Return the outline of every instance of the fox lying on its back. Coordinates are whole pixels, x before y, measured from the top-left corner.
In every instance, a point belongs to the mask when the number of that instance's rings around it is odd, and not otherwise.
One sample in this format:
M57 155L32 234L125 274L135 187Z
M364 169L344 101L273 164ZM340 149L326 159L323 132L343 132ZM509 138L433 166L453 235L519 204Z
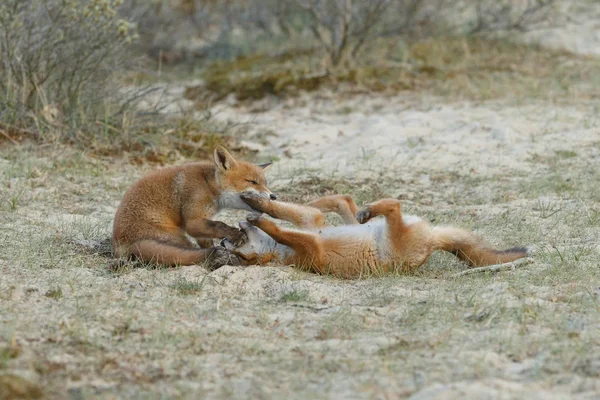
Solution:
M301 231L282 228L258 214L249 214L246 222L240 223L240 227L247 235L249 241L237 247L228 241L224 241L225 247L249 264L261 264L272 261L304 267L314 272L325 273L346 278L355 278L373 272L387 272L396 267L411 271L422 265L435 250L444 250L452 253L471 266L481 266L509 262L527 256L527 248L515 248L499 251L486 246L473 233L454 227L434 227L416 216L402 216L400 202L394 199L384 199L371 204L360 210L349 196L327 196L316 200L304 206L265 199L253 193L242 193L240 197L253 208L276 218L294 223ZM347 225L327 227L323 212L338 212ZM383 219L373 220L376 216L383 216Z

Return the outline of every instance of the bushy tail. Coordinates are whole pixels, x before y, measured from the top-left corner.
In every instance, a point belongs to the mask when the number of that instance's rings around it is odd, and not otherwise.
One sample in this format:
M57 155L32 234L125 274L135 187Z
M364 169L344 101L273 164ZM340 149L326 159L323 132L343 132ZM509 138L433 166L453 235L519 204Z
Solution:
M471 232L462 229L450 227L436 227L432 230L435 249L447 251L455 255L460 259L466 262L471 266L483 266L510 262L528 256L528 249L524 247L516 247L504 250L496 250L486 245Z

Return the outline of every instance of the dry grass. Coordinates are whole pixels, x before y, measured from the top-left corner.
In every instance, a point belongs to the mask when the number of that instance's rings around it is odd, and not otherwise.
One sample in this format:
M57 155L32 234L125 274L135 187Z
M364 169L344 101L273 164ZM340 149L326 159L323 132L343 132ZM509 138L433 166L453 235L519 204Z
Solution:
M539 167L528 176L505 176L475 183L492 197L464 196L455 204L444 195L456 189L467 190L475 184L468 176L439 177L440 199L432 206L408 200L409 210L435 220L471 227L505 245L536 244L539 249L533 265L514 271L449 278L464 266L450 256L438 254L417 274L353 281L341 281L276 267L239 269L227 267L209 274L201 266L172 269L127 268L116 271L109 268L110 260L92 248L108 236L114 210L127 185L149 168L93 159L68 149L44 151L24 145L1 150L3 230L0 235L2 312L0 376L16 375L36 394L41 390L47 398L82 397L182 398L275 397L382 396L405 397L435 383L454 383L466 390L476 381L492 393L527 393L541 398L553 391L585 394L600 390L599 329L595 316L600 309L599 243L600 199L588 184L598 180L598 173L587 169L581 155L539 154ZM391 192L404 181L349 182L339 178L317 178L308 170L298 185L274 188L298 200L332 192L349 192L362 202ZM518 198L506 203L506 212L491 214L484 211L501 201L502 193L519 188ZM418 183L405 176L412 192L419 192ZM18 201L9 200L20 192Z
M146 163L163 165L186 159L203 159L210 155L215 145L222 144L238 155L253 158L256 152L240 144L240 138L230 126L186 113L179 115L166 116L159 114L140 116L132 115L116 123L105 122L100 123L103 133L82 143L62 140L48 143L38 137L37 132L11 127L5 127L0 123L0 145L5 146L31 142L53 146L64 142L82 150L91 156L99 158L120 158L139 165Z

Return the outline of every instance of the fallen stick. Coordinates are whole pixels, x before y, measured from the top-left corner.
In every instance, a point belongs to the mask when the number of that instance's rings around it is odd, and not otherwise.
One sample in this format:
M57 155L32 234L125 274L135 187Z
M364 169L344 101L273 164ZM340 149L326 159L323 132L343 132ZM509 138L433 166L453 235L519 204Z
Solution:
M18 143L18 142L8 135L8 133L4 131L4 130L0 128L0 134L1 134L7 139L13 143L15 145L19 144Z
M515 261L506 263L490 265L476 268L468 269L452 275L451 277L457 277L474 273L492 271L490 272L495 272L503 270L514 270L518 266L531 263L534 261L530 258L524 258Z

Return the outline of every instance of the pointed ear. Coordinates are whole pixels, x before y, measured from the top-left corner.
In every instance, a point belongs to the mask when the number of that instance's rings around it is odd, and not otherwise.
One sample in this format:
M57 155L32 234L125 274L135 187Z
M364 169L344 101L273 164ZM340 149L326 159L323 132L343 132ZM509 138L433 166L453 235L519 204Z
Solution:
M217 145L214 150L214 160L215 164L219 169L224 170L228 170L235 166L236 162L232 155L221 145Z
M265 172L271 167L273 163L271 162L263 164L258 164L258 167L262 168Z

